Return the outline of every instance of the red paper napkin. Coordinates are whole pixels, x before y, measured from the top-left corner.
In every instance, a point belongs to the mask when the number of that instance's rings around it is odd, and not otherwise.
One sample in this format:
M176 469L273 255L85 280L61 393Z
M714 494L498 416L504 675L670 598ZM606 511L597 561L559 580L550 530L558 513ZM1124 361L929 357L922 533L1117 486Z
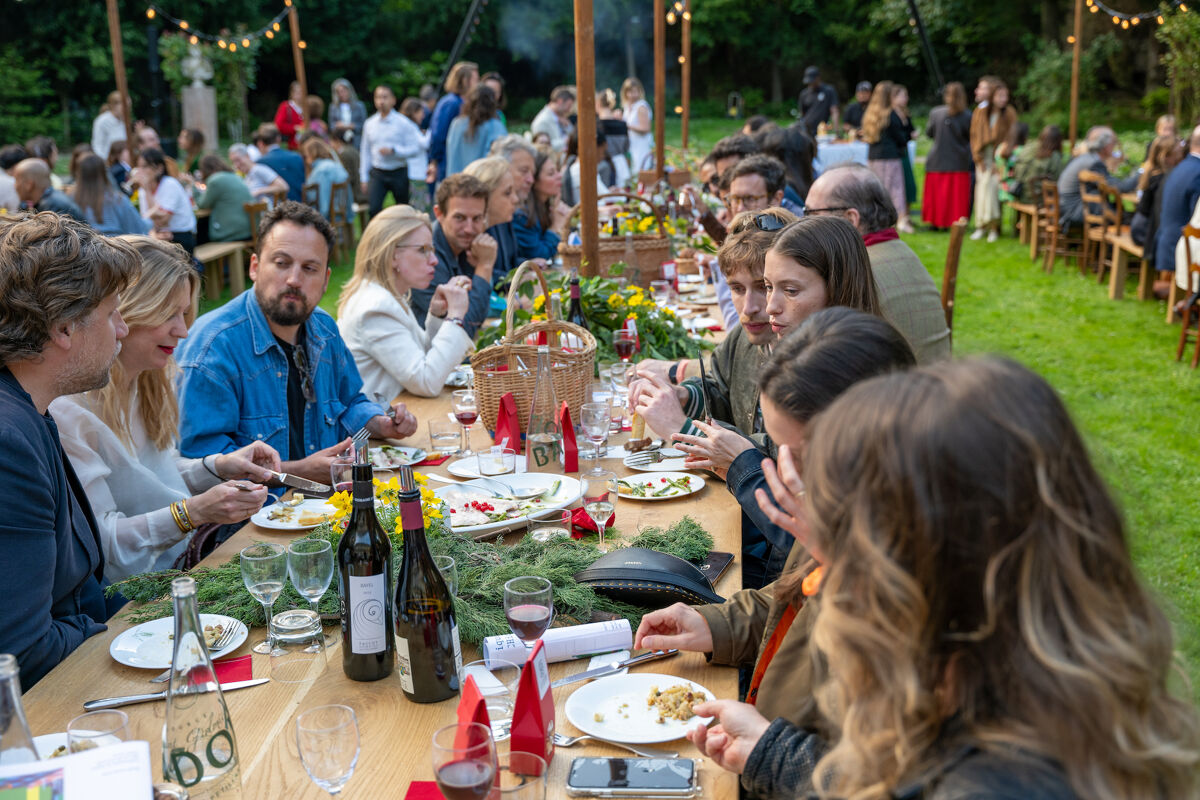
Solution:
M430 456L411 466L436 466L440 465L449 459L451 455L444 455L440 457Z
M214 660L214 668L219 683L224 684L239 681L252 679L253 675L252 666L252 657L249 653L242 656L229 656Z
M571 536L575 539L583 539L585 536L598 533L598 529L594 521L590 516L582 507L572 512L572 531ZM615 520L615 511L605 523L606 531L610 529Z
M445 800L444 796L440 791L435 781L411 781L405 796L405 800Z

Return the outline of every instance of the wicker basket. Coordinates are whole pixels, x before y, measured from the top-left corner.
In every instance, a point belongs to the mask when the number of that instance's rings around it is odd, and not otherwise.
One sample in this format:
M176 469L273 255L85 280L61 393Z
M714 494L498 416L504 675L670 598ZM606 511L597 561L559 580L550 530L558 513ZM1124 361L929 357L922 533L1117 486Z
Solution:
M479 412L487 429L494 432L501 398L507 392L513 392L522 429L527 423L526 416L531 406L535 382L540 334L544 333L551 350L551 371L556 400L568 402L573 420L577 421L594 374L596 340L588 330L564 321L551 319L528 323L515 330L513 316L519 302L517 291L531 272L540 284L548 316L550 312L550 293L542 271L535 262L525 261L514 273L509 291L505 318L506 332L500 341L472 355L470 360L474 375L474 384ZM559 340L564 334L582 343L582 347L563 349ZM519 450L520 443L511 443Z
M635 200L649 207L656 220L657 232L649 234L633 234L633 243L636 259L637 281L642 287L648 287L650 282L661 277L661 264L671 258L671 242L665 231L662 211L648 199L634 194L613 192L602 195L597 199L617 197ZM608 266L625 260L625 237L602 237L598 241L599 263L596 268L597 274L607 274ZM582 245L559 244L559 251L565 268L581 268ZM570 219L574 219L581 209L577 204L571 211Z

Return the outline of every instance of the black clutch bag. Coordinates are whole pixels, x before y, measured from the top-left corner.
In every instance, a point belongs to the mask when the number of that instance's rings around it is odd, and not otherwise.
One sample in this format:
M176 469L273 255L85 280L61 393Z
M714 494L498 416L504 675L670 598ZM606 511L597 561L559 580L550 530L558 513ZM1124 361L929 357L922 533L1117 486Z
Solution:
M683 602L691 605L724 602L724 598L715 593L709 580L696 566L678 557L657 551L643 548L623 548L601 557L589 567L574 576L578 583L587 584L600 593L617 600L652 609L659 609L676 602Z

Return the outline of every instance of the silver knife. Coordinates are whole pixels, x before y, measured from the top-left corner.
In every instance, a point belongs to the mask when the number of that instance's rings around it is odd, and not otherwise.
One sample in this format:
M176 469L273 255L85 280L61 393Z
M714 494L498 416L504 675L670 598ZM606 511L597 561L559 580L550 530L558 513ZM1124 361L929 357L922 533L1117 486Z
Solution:
M282 484L306 491L321 493L331 493L332 487L297 476L286 473L271 471L267 470L273 474Z
M92 710L114 708L123 706L166 699L166 690L158 692L109 698L84 702L83 707L87 710ZM269 678L254 679L232 682L220 685L222 692L226 692L263 684L269 682Z
M651 651L619 662L615 661L609 664L582 672L553 682L551 688L557 688L577 682L602 677L619 671L625 668L677 655L679 651L675 649Z

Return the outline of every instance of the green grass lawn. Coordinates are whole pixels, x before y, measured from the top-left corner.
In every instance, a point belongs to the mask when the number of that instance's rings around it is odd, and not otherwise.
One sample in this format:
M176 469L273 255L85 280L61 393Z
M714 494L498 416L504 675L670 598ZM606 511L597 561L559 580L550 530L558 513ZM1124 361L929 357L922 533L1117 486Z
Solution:
M1060 261L1050 276L1029 260L1028 248L1008 235L996 243L966 241L962 251L954 323L955 355L994 353L1012 357L1042 374L1057 388L1084 434L1098 466L1125 511L1132 553L1145 581L1166 608L1175 626L1177 643L1198 701L1200 690L1200 548L1197 532L1200 509L1193 433L1189 433L1200 390L1200 374L1173 360L1179 327L1165 324L1165 302L1138 302L1131 282L1122 301L1108 301L1107 288ZM920 256L939 286L948 242L947 233L920 233L904 238ZM692 128L694 139L705 148L737 124L718 119L696 121ZM338 291L350 274L351 264L338 264L321 307L333 313ZM668 120L668 141L678 142L678 120Z

